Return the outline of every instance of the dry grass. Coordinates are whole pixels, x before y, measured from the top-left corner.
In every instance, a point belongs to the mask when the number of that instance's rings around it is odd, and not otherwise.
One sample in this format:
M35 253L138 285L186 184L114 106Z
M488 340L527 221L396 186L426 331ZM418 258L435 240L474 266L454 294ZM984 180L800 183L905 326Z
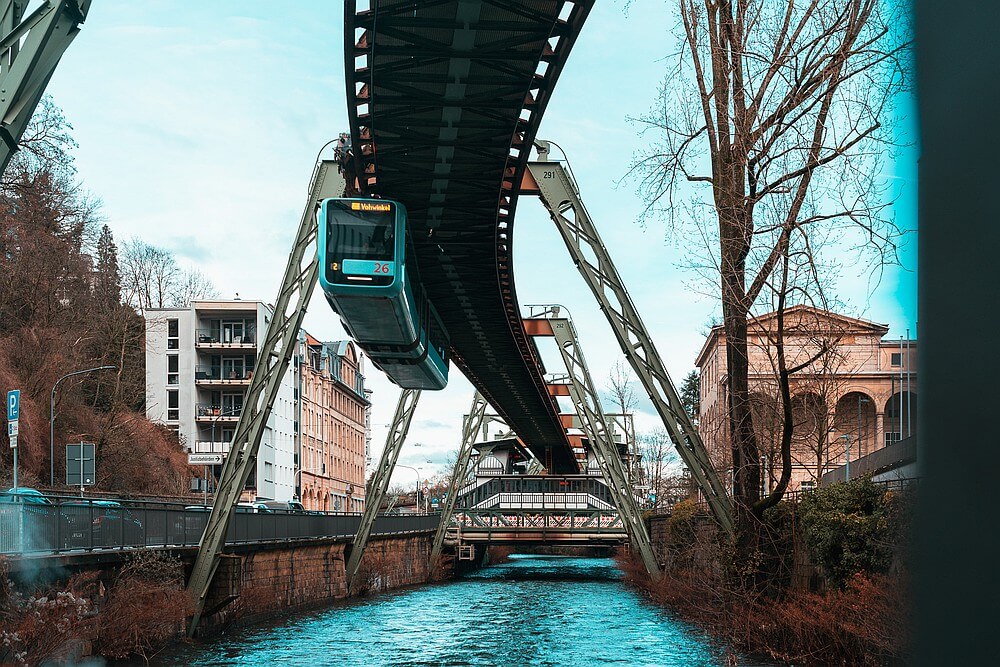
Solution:
M112 658L142 657L146 661L182 631L184 622L191 611L191 600L184 588L180 560L152 553L143 553L132 558L121 568L112 586L106 587L95 572L80 573L58 588L32 594L19 593L0 571L4 583L0 590L0 664L30 665L72 662L90 652Z
M699 569L674 570L666 573L657 581L650 580L641 563L633 556L619 555L619 560L628 580L646 592L651 598L728 643L734 651L759 655L807 666L849 665L868 666L900 664L906 659L907 604L900 583L880 575L855 575L843 590L831 590L821 594L785 590L779 597L736 590L709 570Z

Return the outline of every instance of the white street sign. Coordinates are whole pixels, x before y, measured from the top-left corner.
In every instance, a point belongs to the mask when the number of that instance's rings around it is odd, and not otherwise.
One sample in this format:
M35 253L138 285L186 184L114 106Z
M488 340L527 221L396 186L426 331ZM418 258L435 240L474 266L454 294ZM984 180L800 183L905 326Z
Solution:
M15 437L19 435L19 421L12 421L8 423L8 435L11 437Z
M18 444L18 439L16 435L14 435L10 437L10 448L15 449L17 448Z
M188 461L189 465L213 465L222 464L223 462L224 455L220 453L216 454L210 453L188 453Z

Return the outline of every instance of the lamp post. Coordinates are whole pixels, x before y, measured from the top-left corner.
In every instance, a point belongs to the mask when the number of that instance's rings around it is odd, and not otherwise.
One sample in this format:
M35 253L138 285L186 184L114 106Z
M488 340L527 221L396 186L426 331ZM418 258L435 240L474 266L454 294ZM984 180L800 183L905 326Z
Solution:
M415 509L419 512L419 489L421 474L420 470L417 468L396 463L396 467L409 469L415 472L417 476L415 487Z
M119 368L113 364L103 366L85 369L72 372L64 375L57 380L52 389L50 396L50 486L54 486L54 407L57 388L62 381L70 377L103 370L116 370Z
M846 459L845 470L845 481L850 481L850 443L851 437L849 434L845 434L839 437L844 440L845 444Z
M858 445L859 457L862 453L862 404L868 405L869 399L859 393L858 396Z

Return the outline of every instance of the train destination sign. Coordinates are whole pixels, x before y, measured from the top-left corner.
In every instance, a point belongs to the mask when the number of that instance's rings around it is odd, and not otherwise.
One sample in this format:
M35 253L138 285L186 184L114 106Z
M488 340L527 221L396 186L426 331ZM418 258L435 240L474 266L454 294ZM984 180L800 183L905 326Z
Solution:
M366 202L351 202L351 209L354 210L369 212L387 212L392 210L392 204L387 202L386 203Z

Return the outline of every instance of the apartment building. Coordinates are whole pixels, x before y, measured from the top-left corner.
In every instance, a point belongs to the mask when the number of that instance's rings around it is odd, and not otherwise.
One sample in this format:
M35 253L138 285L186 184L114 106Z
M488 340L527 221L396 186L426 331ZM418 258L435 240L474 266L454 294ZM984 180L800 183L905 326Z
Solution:
M321 342L304 332L300 337L296 363L298 370L300 439L299 448L301 501L307 509L342 512L363 512L365 497L365 476L370 437L369 391L364 388L363 358L351 341Z
M323 342L302 331L292 360L282 381L258 451L256 470L249 480L242 499L281 500L300 499L307 508L327 511L360 512L364 509L366 468L370 451L370 391L364 387L364 358L350 341ZM146 417L176 430L183 445L191 454L215 454L223 461L229 449L255 368L259 344L274 313L264 302L236 300L196 300L187 308L148 309L146 313ZM211 465L215 479L220 478L222 463Z
M916 339L886 339L888 326L807 306L796 306L785 311L785 346L788 368L803 366L789 378L793 411L792 466L790 489L813 488L825 473L897 441L914 435L917 427ZM777 380L776 315L772 312L749 321L748 332L749 381L751 410L764 470L764 485L769 489L775 484L780 472L781 415ZM722 326L713 327L695 363L700 372L699 432L719 470L732 469L727 418L728 411L726 337Z
M144 312L146 331L146 410L148 419L164 424L177 431L181 442L190 453L226 455L242 410L244 398L253 374L259 343L273 315L272 309L264 302L237 300L196 300L187 308L148 309ZM283 379L260 445L255 471L248 482L244 499L292 500L295 494L296 446L296 385L294 373L289 371ZM214 465L215 479L221 472L221 465Z

